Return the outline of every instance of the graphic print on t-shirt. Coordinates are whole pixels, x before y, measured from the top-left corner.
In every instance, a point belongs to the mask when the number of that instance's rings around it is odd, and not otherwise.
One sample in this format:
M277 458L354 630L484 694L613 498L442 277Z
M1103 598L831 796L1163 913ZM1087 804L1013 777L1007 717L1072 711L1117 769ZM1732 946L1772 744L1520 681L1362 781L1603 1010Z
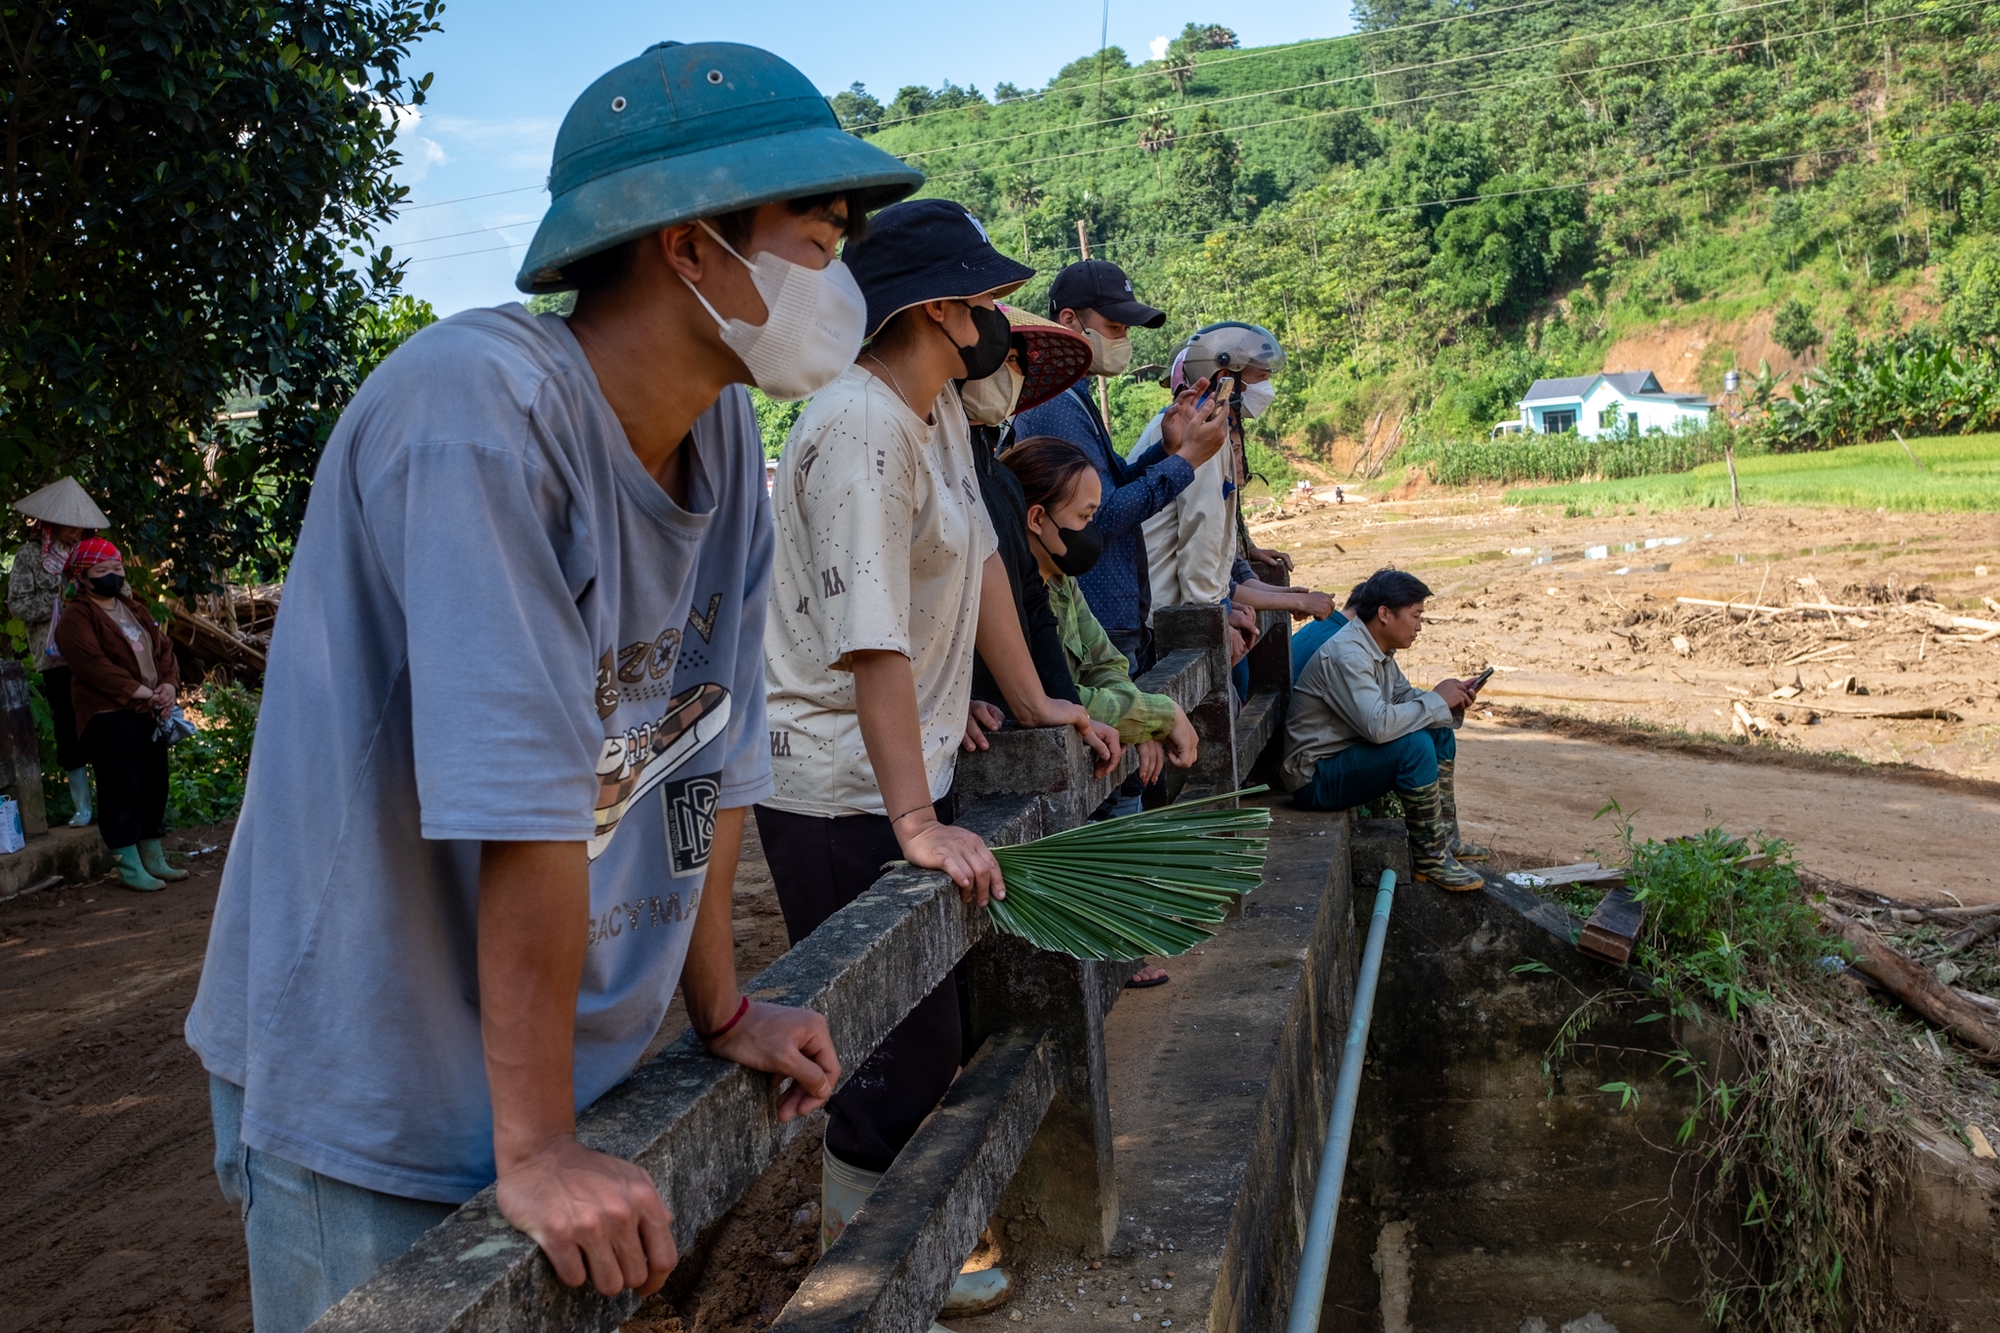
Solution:
M690 687L672 696L661 719L606 737L597 767L600 789L595 808L595 832L586 849L594 861L609 844L626 810L726 729L731 711L729 690L713 682Z

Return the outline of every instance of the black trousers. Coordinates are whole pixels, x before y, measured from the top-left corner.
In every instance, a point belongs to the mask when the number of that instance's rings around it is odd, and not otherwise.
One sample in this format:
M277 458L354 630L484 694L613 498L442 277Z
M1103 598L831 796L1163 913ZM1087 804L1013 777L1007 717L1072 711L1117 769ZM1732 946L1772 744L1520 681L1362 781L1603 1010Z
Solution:
M42 689L51 711L58 764L67 773L85 765L89 761L77 732L72 693L72 672L67 666L53 666L41 672Z
M83 749L96 774L98 794L97 820L106 844L115 850L164 835L168 790L168 744L151 739L157 722L149 715L120 711L97 714L85 724L82 736Z
M885 1171L949 1088L961 1060L960 1004L954 980L947 978L900 1023L828 1104L827 1148L839 1159L865 1171ZM795 944L870 887L902 853L886 816L856 815L831 818L802 815L758 805L755 812L760 837L791 942ZM938 803L938 818L951 822L950 797Z

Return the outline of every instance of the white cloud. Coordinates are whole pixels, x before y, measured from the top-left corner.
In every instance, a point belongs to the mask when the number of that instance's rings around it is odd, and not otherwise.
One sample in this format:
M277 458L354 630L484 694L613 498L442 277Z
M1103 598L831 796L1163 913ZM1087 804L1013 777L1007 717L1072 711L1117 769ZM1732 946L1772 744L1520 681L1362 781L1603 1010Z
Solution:
M459 158L473 158L499 167L542 174L548 170L553 143L561 122L558 117L523 117L493 120L438 115L427 122L430 128Z
M1153 60L1165 60L1170 42L1170 37L1162 35L1153 38L1148 46Z

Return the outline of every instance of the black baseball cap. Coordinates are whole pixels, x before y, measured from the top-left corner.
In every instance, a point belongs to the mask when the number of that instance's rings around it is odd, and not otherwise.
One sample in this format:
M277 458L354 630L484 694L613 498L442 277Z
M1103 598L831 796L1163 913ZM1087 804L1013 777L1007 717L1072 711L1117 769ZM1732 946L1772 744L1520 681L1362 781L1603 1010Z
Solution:
M1121 268L1106 260L1084 260L1065 267L1055 278L1050 291L1050 317L1054 318L1064 309L1095 310L1108 319L1123 324L1155 329L1164 324L1166 315L1164 311L1139 302L1134 296L1131 282Z
M1032 277L1035 270L1004 255L992 245L985 229L961 203L932 198L898 203L871 216L865 237L847 244L841 256L867 301L867 336L873 337L892 316L924 301L1008 294Z

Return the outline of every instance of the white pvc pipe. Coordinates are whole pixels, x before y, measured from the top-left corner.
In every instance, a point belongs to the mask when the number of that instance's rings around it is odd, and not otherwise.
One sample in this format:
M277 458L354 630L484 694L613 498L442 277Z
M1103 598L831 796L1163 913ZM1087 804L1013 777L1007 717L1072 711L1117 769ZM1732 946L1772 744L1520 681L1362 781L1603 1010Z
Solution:
M1316 1333L1324 1299L1338 1207L1350 1145L1372 1011L1395 886L1395 871L1382 871L1362 960L1349 1027L1340 1062L1334 1100L1316 1183L1315 1193L1285 1333Z

